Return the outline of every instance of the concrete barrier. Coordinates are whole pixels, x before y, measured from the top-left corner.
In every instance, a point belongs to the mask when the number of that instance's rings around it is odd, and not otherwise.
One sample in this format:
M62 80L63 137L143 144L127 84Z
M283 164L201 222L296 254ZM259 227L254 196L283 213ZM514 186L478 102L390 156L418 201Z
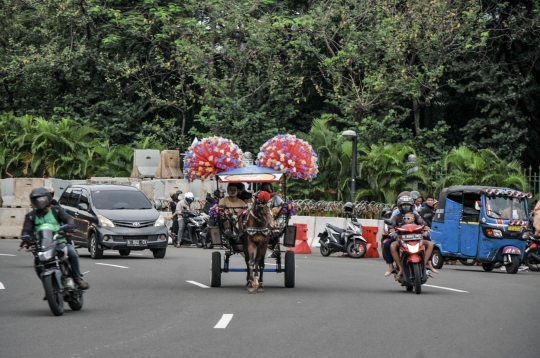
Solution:
M0 239L9 239L20 238L22 228L26 214L32 209L28 208L0 208Z
M155 174L159 167L160 161L160 150L152 150L148 149L144 150L140 150L136 149L134 152L134 158L133 169L131 175L132 178L154 178Z
M183 173L180 167L180 154L178 150L165 150L160 153L160 159L159 166L155 173L155 178L176 179L183 178Z
M27 208L31 206L29 196L32 190L37 187L51 186L51 179L37 178L7 178L5 179L1 179L0 188L0 194L2 197L2 206L4 207Z
M165 194L165 184L160 180L152 180L148 181L142 181L139 188L149 199L154 200L154 199L161 200L170 200L170 196Z

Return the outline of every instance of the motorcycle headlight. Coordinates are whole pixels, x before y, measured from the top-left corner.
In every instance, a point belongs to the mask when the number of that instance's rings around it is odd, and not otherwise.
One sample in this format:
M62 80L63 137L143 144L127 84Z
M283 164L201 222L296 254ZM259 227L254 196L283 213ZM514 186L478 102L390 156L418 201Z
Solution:
M38 252L38 257L41 262L46 262L52 259L53 257L53 249L49 249L47 250Z
M155 226L165 226L165 221L164 217L160 214L159 218L156 221L154 225Z
M417 253L419 250L420 246L419 242L414 243L416 244L407 244L408 250L411 253Z
M101 215L97 215L98 219L98 225L102 227L115 227L114 223L109 219Z

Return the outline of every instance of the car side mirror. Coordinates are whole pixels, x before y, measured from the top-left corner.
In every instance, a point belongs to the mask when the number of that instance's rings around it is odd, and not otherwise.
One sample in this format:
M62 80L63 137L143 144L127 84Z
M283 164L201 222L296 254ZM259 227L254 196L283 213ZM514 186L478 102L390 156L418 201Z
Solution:
M78 207L79 210L88 211L88 205L85 203L80 203L79 202Z

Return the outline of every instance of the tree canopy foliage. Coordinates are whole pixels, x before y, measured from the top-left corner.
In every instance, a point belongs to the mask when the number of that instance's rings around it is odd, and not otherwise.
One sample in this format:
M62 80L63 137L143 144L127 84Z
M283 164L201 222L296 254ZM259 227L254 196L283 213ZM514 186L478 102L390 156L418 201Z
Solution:
M408 0L396 2L377 0L249 1L189 0L0 0L0 113L13 113L14 118L48 118L58 131L65 126L96 129L86 136L110 146L148 144L185 151L195 136L221 135L235 142L245 151L257 152L261 144L278 133L309 135L313 123L324 124L338 135L344 129L355 129L362 147L380 149L394 143L412 148L428 169L442 162L451 148L465 146L475 151L489 149L500 159L509 162L519 160L536 168L540 163L540 3L535 0L510 0L502 3L494 0ZM346 158L327 150L351 143L329 137L316 137L325 161L334 168ZM32 151L52 169L56 157L50 157L42 146L17 155L22 162ZM334 183L330 192L341 196L348 183L330 178L340 170L319 179Z

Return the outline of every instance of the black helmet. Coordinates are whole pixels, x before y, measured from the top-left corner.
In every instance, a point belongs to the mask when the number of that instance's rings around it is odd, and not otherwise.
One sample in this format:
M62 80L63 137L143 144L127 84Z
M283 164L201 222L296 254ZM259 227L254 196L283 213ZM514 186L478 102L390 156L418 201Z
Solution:
M183 193L182 190L177 190L176 193L179 198L182 193Z
M46 208L46 207L50 205L51 201L51 194L49 190L44 187L40 187L38 188L34 188L31 193L30 196L30 200L33 208L37 210L41 210Z
M343 208L345 212L353 212L354 206L355 205L351 202L346 202L348 203L345 203Z
M214 197L219 198L220 198L220 199L224 197L224 190L222 189L216 189L213 193Z
M381 217L385 218L389 218L390 217L393 210L390 208L388 207L386 207L382 209L381 213Z
M409 196L403 196L399 198L397 202L397 206L401 214L404 214L408 212L412 212L414 203L413 199ZM406 210L401 206L406 205L404 204L410 205L410 209Z

